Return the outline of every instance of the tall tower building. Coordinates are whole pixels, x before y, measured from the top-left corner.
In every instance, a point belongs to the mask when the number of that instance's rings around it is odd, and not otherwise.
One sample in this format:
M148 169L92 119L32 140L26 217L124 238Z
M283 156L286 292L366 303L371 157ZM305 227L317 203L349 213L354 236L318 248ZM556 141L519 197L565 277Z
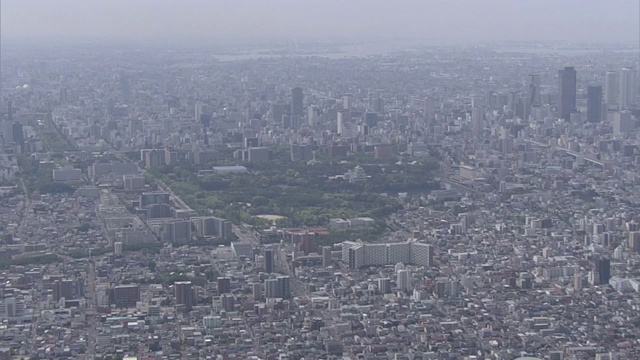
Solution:
M183 305L187 311L190 311L194 303L192 284L190 281L183 281L179 282L175 282L174 285L175 305Z
M304 115L303 96L303 92L302 88L298 87L296 87L291 90L292 97L291 108L291 115L293 116L297 116L301 117Z
M471 124L472 134L475 138L481 135L484 128L484 107L477 107L472 109L471 120Z
M593 273L593 279L595 284L600 285L604 285L608 283L610 278L610 260L605 258L596 258L593 262L594 266Z
M597 123L601 122L602 118L602 106L603 100L602 87L598 85L592 85L587 87L587 118L588 122L593 123Z
M565 120L570 120L570 114L576 112L576 103L577 81L577 75L574 67L566 67L558 72L559 86L559 117Z
M399 270L397 273L397 285L398 291L407 292L411 291L411 279L412 279L411 275L411 271L406 269L402 269L404 270Z
M322 249L322 265L323 267L327 267L332 265L332 248L329 246L323 246Z
M635 97L636 79L635 72L632 68L626 67L621 69L620 73L619 82L619 110L625 110L635 103Z
M279 297L283 298L284 299L288 299L291 297L290 282L290 277L288 276L278 276L276 279L277 281Z
M531 74L529 77L529 85L528 98L532 107L538 107L541 105L540 84L540 79L539 75L535 74Z
M350 119L349 118L349 112L345 110L339 110L337 114L337 133L338 135L342 135L346 124L347 124Z
M604 99L609 108L618 103L618 92L619 88L618 83L618 76L617 72L613 71L607 71L605 77L605 92Z
M266 249L264 253L265 268L265 272L268 273L272 273L274 270L274 250L272 249Z
M425 102L424 111L426 120L429 121L433 120L435 118L436 108L437 105L434 97L427 97L426 99L425 97Z

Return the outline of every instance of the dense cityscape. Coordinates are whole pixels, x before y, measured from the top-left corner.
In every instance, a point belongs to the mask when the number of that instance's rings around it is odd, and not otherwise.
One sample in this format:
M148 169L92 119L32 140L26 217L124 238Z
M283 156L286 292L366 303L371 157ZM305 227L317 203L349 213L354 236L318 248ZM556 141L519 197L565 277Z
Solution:
M537 42L458 46L411 46L402 51L382 51L380 44L344 42L276 43L261 47L228 46L220 49L81 45L3 45L0 60L0 359L124 359L387 360L640 359L640 92L638 46Z

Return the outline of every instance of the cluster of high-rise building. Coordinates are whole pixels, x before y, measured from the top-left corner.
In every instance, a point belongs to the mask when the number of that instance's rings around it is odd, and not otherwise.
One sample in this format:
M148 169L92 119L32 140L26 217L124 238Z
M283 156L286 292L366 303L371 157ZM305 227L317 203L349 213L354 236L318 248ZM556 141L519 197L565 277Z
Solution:
M638 92L631 55L599 53L580 56L502 53L491 49L469 48L358 58L307 57L298 59L278 58L236 62L212 62L209 54L184 52L187 65L166 54L155 52L162 66L133 51L123 61L109 53L78 52L73 63L54 51L39 55L49 65L3 62L1 179L14 187L3 187L0 199L0 321L0 357L15 355L36 358L79 358L96 354L136 355L142 358L417 359L513 359L524 354L559 359L638 359L637 303L639 298L640 220L636 210L640 202ZM317 166L328 170L318 181L338 181L345 192L366 187L382 172L398 169L398 180L430 160L439 164L424 180L442 186L428 193L417 187L408 193L385 192L402 209L386 219L375 218L376 204L364 214L337 211L329 217L319 217L317 226L260 229L222 219L214 195L197 217L188 204L209 195L200 185L203 177L248 179L268 164L297 167ZM21 193L19 157L30 153L40 172L76 191L62 194ZM168 177L171 187L189 179L189 193L181 198L153 175L185 164ZM233 204L251 213L250 198ZM332 169L339 163L352 170L336 175ZM58 151L52 137L64 140L66 151ZM385 231L381 236L368 235L383 224ZM104 62L117 72L104 72Z

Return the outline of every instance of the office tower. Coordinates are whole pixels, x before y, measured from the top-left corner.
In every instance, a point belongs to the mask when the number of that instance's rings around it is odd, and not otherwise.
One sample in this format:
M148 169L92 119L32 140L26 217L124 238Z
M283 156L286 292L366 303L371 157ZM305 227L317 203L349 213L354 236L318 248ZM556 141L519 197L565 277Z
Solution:
M123 252L123 243L121 242L115 242L114 245L114 255L119 256L121 256Z
M380 97L378 97L371 100L370 109L371 110L378 113L382 113L384 112L385 104L385 100Z
M156 149L145 149L140 151L143 155L143 159L145 163L145 168L150 169L158 167L164 165L165 156L163 151Z
M307 109L308 125L313 128L316 124L316 123L318 116L318 110L316 107L312 106L308 106Z
M12 101L8 101L7 104L7 118L9 122L12 122L13 120L13 112Z
M231 279L227 277L219 277L216 279L217 287L217 295L219 296L223 294L226 294L231 292Z
M427 97L425 100L425 104L424 111L426 120L429 121L433 120L435 118L436 108L436 102L434 97Z
M265 272L268 273L272 273L274 270L274 250L272 249L266 249L264 252Z
M222 304L222 308L226 311L233 311L235 307L235 299L233 295L231 294L225 294L220 297L220 299Z
M593 278L594 284L601 285L608 284L610 277L610 259L599 257L593 260L594 269Z
M170 242L175 243L186 243L192 241L191 226L191 221L188 219L171 219L165 221L162 225L160 232L160 237L162 241Z
M118 307L135 307L140 300L140 289L139 285L121 285L113 288L111 292L110 301L111 304L114 304Z
M194 303L194 299L192 285L191 281L183 281L179 282L175 282L174 286L175 304L179 306L185 306L186 311L190 311Z
M379 278L377 281L378 290L380 293L387 294L391 292L391 282L389 278Z
M613 134L616 136L623 136L629 133L632 129L633 123L632 125L631 113L628 111L621 111L614 114L613 129Z
M365 114L364 121L366 125L370 128L377 126L378 122L378 114L374 112L368 112L366 113Z
M398 291L404 292L408 292L412 290L411 285L411 274L410 270L404 269L397 271L397 285Z
M272 156L272 152L270 148L264 147L254 147L247 149L247 160L254 163L267 162L271 160Z
M266 279L265 282L265 297L268 298L279 298L278 283L277 279Z
M317 248L313 233L301 233L299 234L292 234L292 240L298 244L298 249L306 255L317 252Z
M289 105L282 103L275 103L271 105L271 114L274 122L278 124L282 124L283 120L283 116L290 112L290 108Z
M537 107L541 106L540 83L540 79L539 75L533 74L529 76L529 84L528 99L532 107Z
M311 145L303 144L292 144L290 147L290 151L291 161L308 161L312 160L314 155L313 148Z
M326 246L322 247L322 266L326 268L327 267L332 265L332 248L329 246Z
M590 85L587 89L587 121L591 123L597 123L601 122L602 118L602 106L603 100L602 87L598 85Z
M629 233L629 247L630 251L638 253L639 251L640 253L640 232L636 231L634 231Z
M120 78L120 87L122 99L124 103L129 103L131 100L132 95L130 79L125 75L121 73Z
M347 254L348 252L348 263L349 269L355 270L360 268L365 265L365 246L361 244L354 247L348 249ZM344 247L343 250L344 252Z
M345 94L342 98L342 108L349 111L353 108L353 95L349 94Z
M75 286L72 280L64 279L66 280L56 281L53 284L53 301L57 301L63 298L66 300L70 300L73 299L73 295Z
M472 135L477 138L481 135L484 128L484 107L477 107L472 109L471 119L471 123Z
M618 92L619 88L618 83L618 76L617 72L613 71L607 71L605 77L605 101L609 107L618 103Z
M279 297L283 298L284 299L289 299L291 296L290 284L290 280L289 276L279 276L275 279L277 280Z
M303 98L303 91L301 87L296 87L291 90L291 116L297 116L302 117L304 113Z
M259 283L253 283L252 286L252 292L253 300L258 301L260 301L262 298L262 285Z
M201 122L202 120L202 116L205 112L205 105L201 103L195 103L194 110L195 114L194 118L195 122Z
M570 114L576 112L576 103L577 81L577 75L575 69L572 67L566 67L558 72L559 86L559 117L567 121L570 120Z
M290 282L289 276L279 276L274 279L265 279L265 292L266 298L278 298L287 299L291 297Z
M575 291L579 291L582 290L582 275L578 269L573 275L573 288Z
M635 100L635 89L636 87L635 72L632 68L626 67L621 69L619 79L619 110L625 110L629 108L634 104Z
M339 110L337 114L337 133L338 135L342 135L344 130L344 128L347 123L350 119L349 118L349 112L345 110Z

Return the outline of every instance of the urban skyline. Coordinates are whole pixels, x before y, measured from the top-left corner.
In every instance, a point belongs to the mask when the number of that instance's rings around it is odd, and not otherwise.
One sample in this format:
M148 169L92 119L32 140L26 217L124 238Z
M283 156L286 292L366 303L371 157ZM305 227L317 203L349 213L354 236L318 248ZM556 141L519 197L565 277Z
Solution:
M460 0L444 1L194 1L8 1L2 1L2 45L0 61L0 359L157 360L621 360L640 359L640 101L637 2Z

